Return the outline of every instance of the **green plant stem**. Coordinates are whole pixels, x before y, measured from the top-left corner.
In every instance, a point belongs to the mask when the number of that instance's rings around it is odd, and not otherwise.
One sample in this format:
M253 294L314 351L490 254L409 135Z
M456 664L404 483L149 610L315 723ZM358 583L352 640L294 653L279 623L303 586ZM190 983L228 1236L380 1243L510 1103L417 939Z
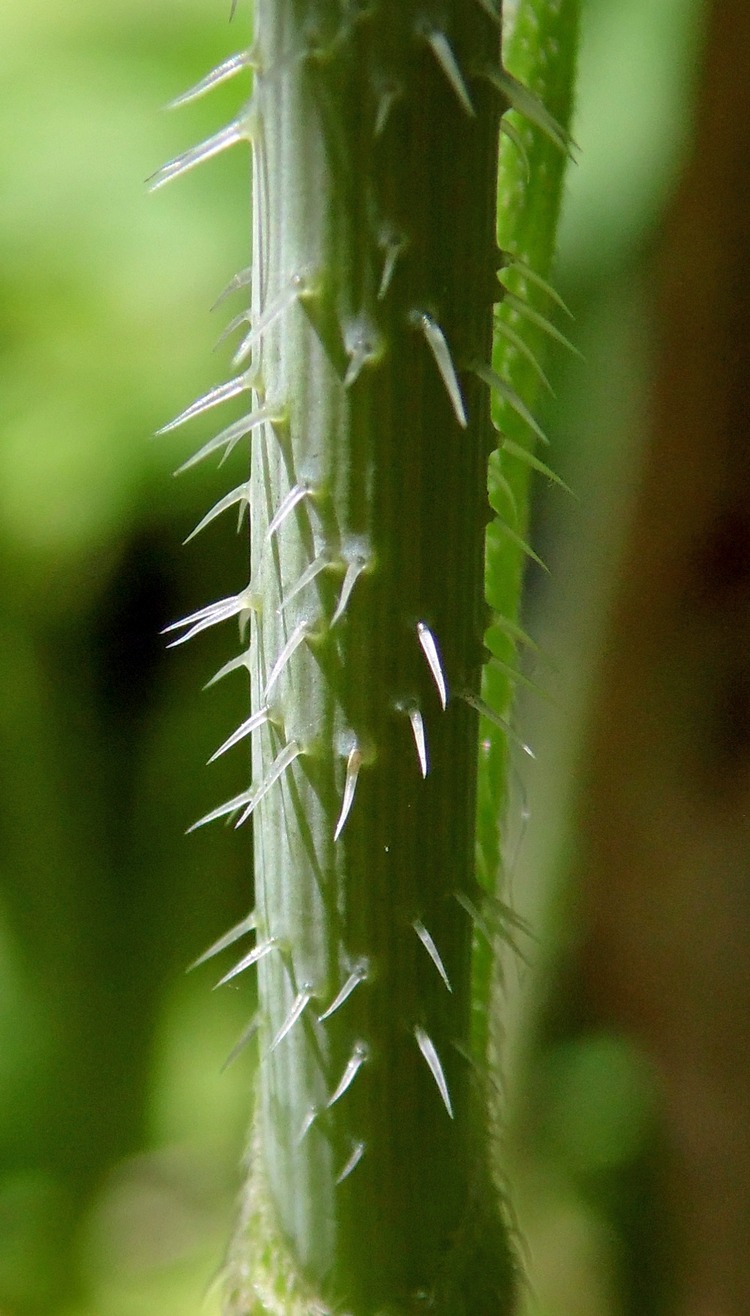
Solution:
M472 947L483 921L483 892L476 875L477 745L485 630L484 571L488 458L495 444L490 391L505 397L532 433L539 427L492 368L493 308L504 295L496 274L507 262L496 241L498 139L501 115L514 103L560 146L565 136L543 108L501 65L500 7L491 0L257 0L252 107L216 139L164 168L159 183L246 135L253 141L254 179L252 302L249 330L235 360L244 373L179 419L252 388L253 412L241 423L252 436L251 480L228 499L249 501L252 579L244 592L187 619L188 635L236 612L248 617L252 699L253 775L251 788L206 816L253 820L256 887L255 946L226 977L258 964L259 1096L244 1213L230 1268L230 1305L233 1312L465 1313L507 1316L513 1306L514 1276L505 1222L490 1176L484 1045L474 1051Z
M473 894L477 715L457 694L479 688L484 621L483 572L487 458L492 440L488 391L470 367L490 358L496 282L495 197L500 102L491 85L468 73L498 62L499 30L475 0L456 0L444 28L425 24L421 5L367 5L343 20L339 4L259 4L257 13L255 309L258 316L299 289L255 357L262 375L257 401L279 403L280 423L264 427L254 453L251 497L253 588L259 598L251 646L254 708L267 703L269 678L290 640L305 633L271 690L273 723L257 738L254 781L262 784L286 745L301 752L254 814L258 943L274 943L258 968L261 1022L260 1145L249 1192L272 1205L285 1277L309 1285L320 1302L365 1311L430 1301L447 1311L454 1289L477 1311L508 1304L509 1268L502 1225L480 1173L483 1157L465 1050L469 1041L472 922L455 897ZM267 526L292 489L308 490L269 543ZM495 1249L497 1274L477 1273L476 1253ZM321 573L283 608L284 599L316 561ZM360 970L363 979L323 1023L321 1017ZM359 771L348 817L343 802Z

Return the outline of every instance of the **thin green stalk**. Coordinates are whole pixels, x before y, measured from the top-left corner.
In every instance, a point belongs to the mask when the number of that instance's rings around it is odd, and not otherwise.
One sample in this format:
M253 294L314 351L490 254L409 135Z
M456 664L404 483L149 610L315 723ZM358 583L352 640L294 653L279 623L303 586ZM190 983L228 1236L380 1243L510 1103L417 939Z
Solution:
M178 423L248 391L252 410L200 452L251 438L251 479L216 506L250 505L251 575L247 589L185 619L179 641L233 615L245 621L248 646L235 663L250 670L253 715L240 731L252 739L252 783L204 819L253 820L256 897L253 945L226 977L258 967L259 1101L242 1223L229 1267L232 1312L467 1313L496 1316L512 1309L514 1280L508 1233L491 1176L482 1054L472 1051L472 946L486 919L475 864L477 744L485 628L484 573L488 458L497 441L490 414L493 390L511 404L533 434L536 423L502 377L492 373L493 308L503 294L496 273L507 261L496 242L497 153L501 116L513 102L564 148L564 135L542 106L502 68L499 8L489 0L285 0L257 0L254 52L223 65L214 82L252 63L255 87L249 108L212 141L164 167L158 184L244 137L253 143L254 229L251 310L236 322L245 332L235 359L238 375L183 412Z

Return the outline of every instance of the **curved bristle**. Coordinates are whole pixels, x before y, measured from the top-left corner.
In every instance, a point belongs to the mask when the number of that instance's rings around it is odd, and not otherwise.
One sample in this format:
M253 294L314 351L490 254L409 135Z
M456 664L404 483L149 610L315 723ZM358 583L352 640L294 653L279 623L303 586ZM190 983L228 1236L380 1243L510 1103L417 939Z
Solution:
M191 963L187 971L189 972L203 964L227 948L242 937L255 929L256 925L256 915L254 909L247 916L211 945L207 950Z
M449 1092L443 1068L435 1047L431 1039L424 1029L417 1025L414 1029L414 1034L418 1044L420 1051L428 1066L435 1082L439 1093L449 1117L453 1119L453 1110Z
M287 1017L270 1044L269 1054L273 1053L280 1044L289 1034L304 1012L312 997L311 991L306 988L299 992L295 999Z
M154 191L228 149L242 140L249 140L249 121L245 115L233 121L218 132L195 147L191 148L168 162L147 179L150 189Z
M234 826L238 828L245 823L282 775L300 755L303 751L300 745L296 741L292 740L282 749L273 762L266 776L247 802L244 810Z
M333 1015L346 1001L358 985L366 981L368 970L366 964L360 964L355 967L332 1002L319 1017L319 1022L323 1023Z
M210 510L199 522L183 542L186 546L190 542L220 515L226 510L239 503L249 505L250 495L250 489L249 482L244 482L218 500Z
M365 1144L362 1140L354 1143L351 1154L336 1179L336 1184L341 1185L349 1176L360 1162L365 1152Z
M521 316L525 318L580 359L582 359L582 354L568 338L550 322L548 318L510 291L506 290L503 297L503 303L512 308Z
M294 629L276 659L266 682L263 694L264 702L267 701L271 690L289 661L298 648L310 636L312 628L310 622L303 619Z
M429 46L464 112L470 116L475 118L475 111L462 73L454 52L446 35L440 29L433 27L428 27L421 34Z
M266 540L270 540L298 504L311 493L311 487L308 482L303 482L294 485L283 499L268 526L266 533Z
M421 920L417 919L412 925L420 941L429 955L448 991L452 993L452 988L442 959L433 938Z
M348 564L344 578L338 602L329 624L332 629L343 615L347 607L357 580L367 566L366 559L358 556Z
M468 423L464 404L455 369L448 345L442 330L435 320L425 311L413 313L414 321L423 333L432 353L444 384L456 418L461 428L466 428Z
M225 975L215 984L216 989L226 984L248 968L256 964L269 953L279 944L273 939L269 940L258 945L248 954L244 957Z
M224 452L220 464L227 460L233 450L242 439L267 422L271 424L280 423L283 418L283 413L277 405L267 404L240 418L206 443L177 468L175 475L180 475L194 467L209 456L223 448Z
M549 445L549 440L528 408L515 390L495 371L487 366L479 365L475 367L476 375L504 400L529 427L545 445Z
M250 49L232 55L223 61L189 89L172 100L167 106L169 110L184 106L202 97L215 88L232 78L240 71L254 67L254 62Z
M334 841L338 840L350 813L354 798L357 782L363 759L362 751L355 745L350 752L347 761L345 782L341 808L334 832Z
M447 706L447 687L435 638L432 632L424 622L417 622L417 635L437 689L441 705L444 711Z
M368 1048L364 1042L356 1042L343 1074L337 1086L326 1103L327 1109L331 1108L346 1092L365 1063L368 1057Z
M220 746L209 758L208 763L212 763L246 737L270 721L270 709L266 705L244 721Z
M242 374L215 386L196 400L175 418L157 430L156 435L161 436L172 431L208 410L239 395L253 386L253 382L248 373L244 371Z
M228 297L236 291L246 287L251 287L252 283L252 266L248 266L234 275L220 293L212 305L211 310L216 310L224 301Z

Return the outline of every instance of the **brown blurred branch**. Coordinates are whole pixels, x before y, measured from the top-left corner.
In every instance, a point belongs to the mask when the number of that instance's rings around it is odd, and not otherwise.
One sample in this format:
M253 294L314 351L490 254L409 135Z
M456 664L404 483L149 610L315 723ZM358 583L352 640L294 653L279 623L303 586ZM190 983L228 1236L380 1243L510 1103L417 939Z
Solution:
M664 1079L671 1141L671 1173L666 1193L677 1231L680 1316L746 1316L750 1309L750 573L750 7L745 0L717 0L710 15L705 67L696 116L693 156L667 223L660 263L660 345L653 413L653 439L637 504L602 671L582 820L587 852L584 989L596 1015L618 1024L644 1043Z

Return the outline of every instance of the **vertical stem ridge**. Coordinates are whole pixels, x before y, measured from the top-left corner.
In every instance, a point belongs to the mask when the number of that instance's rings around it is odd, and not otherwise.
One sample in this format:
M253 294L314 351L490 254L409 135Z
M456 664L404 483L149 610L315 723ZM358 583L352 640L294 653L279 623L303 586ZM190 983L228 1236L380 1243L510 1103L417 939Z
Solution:
M254 319L296 285L300 290L252 347L258 406L272 404L285 419L263 424L253 451L250 492L252 580L261 604L251 621L252 706L262 706L271 674L276 715L257 732L253 781L262 783L287 744L301 751L254 811L257 937L281 949L259 961L260 1068L257 1142L243 1230L236 1249L234 1310L273 1309L273 1292L295 1293L300 1310L409 1311L427 1303L435 1310L506 1311L511 1277L504 1228L483 1171L483 1124L462 1054L470 1040L472 924L454 897L474 887L477 714L467 703L449 698L452 687L479 691L484 623L483 572L487 458L492 438L487 391L469 367L491 358L492 310L496 297L495 189L501 101L472 71L499 60L499 28L474 0L433 5L400 0L344 5L337 0L259 0L256 7ZM435 639L448 696L447 708L420 641L420 623ZM418 711L429 748L429 772L422 773L405 708ZM416 920L439 950L450 994L413 931ZM291 490L309 488L268 540L268 528ZM364 1047L361 1071L331 1103L356 1047ZM357 964L367 966L356 990L344 991ZM384 252L398 252L384 280Z

